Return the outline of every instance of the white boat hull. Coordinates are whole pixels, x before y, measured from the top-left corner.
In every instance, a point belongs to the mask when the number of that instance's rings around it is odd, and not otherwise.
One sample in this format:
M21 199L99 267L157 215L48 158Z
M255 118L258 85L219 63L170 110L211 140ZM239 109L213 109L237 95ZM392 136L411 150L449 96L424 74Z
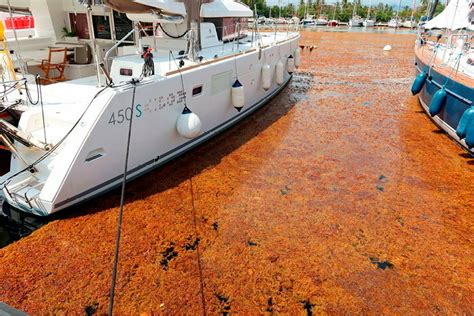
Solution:
M207 140L253 112L278 93L291 78L291 74L285 71L283 85L278 85L273 77L270 89L266 90L262 88L261 68L264 62L269 64L274 74L276 64L280 59L286 67L289 55L294 55L298 45L299 35L295 35L287 40L265 48L261 52L257 49L199 67L182 68L182 78L178 72L162 77L148 78L136 85L135 100L132 111L133 84L128 84L115 88L108 88L93 101L78 125L54 153L36 166L39 172L32 174L27 172L11 178L18 170L25 167L18 161L12 163L12 170L1 178L2 182L8 180L2 191L4 197L11 206L36 215L45 216L87 200L119 186L122 181L127 138L130 118L133 117L127 179L135 178L163 164ZM186 105L194 113L198 115L202 122L202 134L191 140L184 138L177 132L176 123L185 105L185 99L182 87L182 81L186 93ZM237 76L245 89L245 105L240 113L232 106L231 87ZM34 161L40 154L32 154L29 160ZM279 58L268 58L264 56L282 56ZM202 91L193 97L193 91Z
M365 27L371 27L375 26L375 21L371 20L364 20L363 25Z
M349 22L349 26L352 27L361 27L363 23L362 21L356 20L352 20L352 18Z

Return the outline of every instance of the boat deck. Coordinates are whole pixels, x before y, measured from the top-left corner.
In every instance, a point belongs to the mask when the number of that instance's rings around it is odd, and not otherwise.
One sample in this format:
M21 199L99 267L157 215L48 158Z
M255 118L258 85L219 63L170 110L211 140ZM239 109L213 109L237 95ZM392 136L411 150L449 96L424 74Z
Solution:
M413 54L414 35L303 32L303 63L287 89L265 107L223 134L180 158L130 184L127 188L115 310L118 315L191 314L263 314L267 313L300 314L326 313L341 314L473 314L474 216L474 160L439 130L424 113L410 89L414 77ZM120 192L116 191L81 206L23 239L0 250L0 301L31 314L105 314L107 309ZM382 47L391 44L393 51L383 52Z

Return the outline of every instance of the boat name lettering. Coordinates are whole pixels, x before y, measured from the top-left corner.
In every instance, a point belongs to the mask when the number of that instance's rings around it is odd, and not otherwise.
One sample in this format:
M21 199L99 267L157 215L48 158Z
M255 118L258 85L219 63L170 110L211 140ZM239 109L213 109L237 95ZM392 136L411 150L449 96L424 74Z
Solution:
M108 123L113 125L120 124L121 124L127 121L130 121L132 113L132 108L130 107L125 108L127 109L121 109L116 112L112 112L111 116ZM143 114L141 107L142 107L140 103L135 106L135 114L134 112L135 117L140 118Z

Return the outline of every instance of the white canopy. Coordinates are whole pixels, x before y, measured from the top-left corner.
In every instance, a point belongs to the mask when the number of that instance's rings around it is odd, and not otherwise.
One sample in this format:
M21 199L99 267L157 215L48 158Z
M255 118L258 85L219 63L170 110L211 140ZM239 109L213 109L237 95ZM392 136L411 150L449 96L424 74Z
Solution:
M425 29L432 29L434 28L443 29L447 28L448 29L454 30L466 28L473 28L470 21L470 14L471 10L470 5L470 0L451 0L444 10L438 15L424 25Z
M253 12L250 8L243 4L232 0L214 0L213 2L207 3L202 4L201 11L201 17L205 18L228 17L253 17Z
M184 3L167 0L135 0L131 1L133 2L145 5L151 7L155 8L165 13L170 14L177 15L186 16L186 9Z
M233 0L214 0L210 2L202 4L200 15L203 18L234 17L253 17L253 11L247 6ZM186 10L186 8L183 2L179 2L172 0L133 0L132 2L143 5L147 7L154 8L166 15L173 15L185 17L189 14ZM127 13L128 18L135 21L150 22L175 23L181 23L177 21L173 21L168 19L164 21L158 21L156 16L150 13ZM122 1L123 2L131 1L132 0ZM118 0L113 1L118 2Z

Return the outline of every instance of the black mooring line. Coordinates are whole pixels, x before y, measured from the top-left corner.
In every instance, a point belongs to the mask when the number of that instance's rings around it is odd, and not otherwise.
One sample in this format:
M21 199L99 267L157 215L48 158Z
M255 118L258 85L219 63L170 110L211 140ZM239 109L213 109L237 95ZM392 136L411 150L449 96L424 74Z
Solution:
M125 197L126 181L128 169L128 163L130 151L130 146L132 129L132 125L134 113L134 106L135 100L136 86L137 82L132 81L133 86L132 99L132 111L129 126L125 159L125 164L124 169L122 186L120 202L120 206L117 221L117 227L115 247L114 258L112 273L111 287L110 292L108 314L110 316L112 316L114 303L116 281L117 275L119 255L121 234L121 228L123 219L124 199Z

